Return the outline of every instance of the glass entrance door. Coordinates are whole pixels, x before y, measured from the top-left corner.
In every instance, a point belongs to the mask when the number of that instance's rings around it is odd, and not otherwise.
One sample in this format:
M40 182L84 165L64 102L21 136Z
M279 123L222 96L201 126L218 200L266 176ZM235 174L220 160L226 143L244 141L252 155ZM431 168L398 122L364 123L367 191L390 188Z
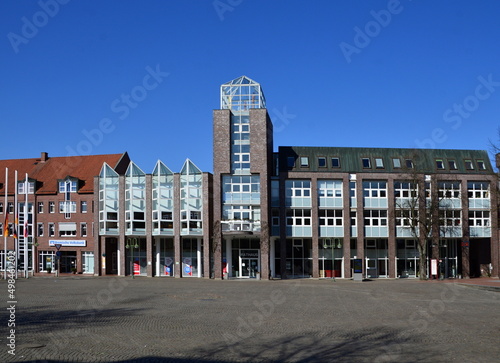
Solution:
M258 259L250 258L241 258L240 271L240 276L244 278L252 278L256 277L256 273L258 272Z
M259 250L240 250L239 261L239 276L243 278L254 278L257 276L257 272L259 272Z
M377 264L377 260L375 259L366 259L366 277L369 278L376 278L378 277Z

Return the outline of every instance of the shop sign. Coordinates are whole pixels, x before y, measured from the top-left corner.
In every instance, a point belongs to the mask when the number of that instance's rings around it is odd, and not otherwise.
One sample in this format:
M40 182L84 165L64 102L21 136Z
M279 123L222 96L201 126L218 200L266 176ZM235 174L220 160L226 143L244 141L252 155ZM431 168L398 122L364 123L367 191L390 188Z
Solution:
M258 258L259 256L259 251L257 250L240 250L240 257L243 258Z
M49 240L49 246L54 246L59 245L63 247L86 247L86 240Z

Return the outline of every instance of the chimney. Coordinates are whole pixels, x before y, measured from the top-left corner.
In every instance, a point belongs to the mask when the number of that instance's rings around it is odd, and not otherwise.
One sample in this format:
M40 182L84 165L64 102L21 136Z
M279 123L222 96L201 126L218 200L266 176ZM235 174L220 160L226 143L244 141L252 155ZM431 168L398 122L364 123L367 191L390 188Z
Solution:
M41 162L46 162L48 159L48 153L46 152L41 152Z

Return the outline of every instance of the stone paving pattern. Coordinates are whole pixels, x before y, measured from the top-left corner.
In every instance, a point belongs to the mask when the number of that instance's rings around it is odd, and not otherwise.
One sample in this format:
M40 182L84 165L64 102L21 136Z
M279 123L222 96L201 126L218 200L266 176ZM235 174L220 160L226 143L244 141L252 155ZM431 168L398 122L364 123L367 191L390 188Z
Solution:
M16 356L8 355L6 346L7 318L3 319L4 342L0 356L0 362L309 362L493 362L500 358L500 291L480 289L449 281L445 283L404 279L355 282L348 280L292 280L258 281L155 278L103 277L72 277L39 277L17 280L16 285ZM0 286L5 307L8 300L6 282L2 279Z

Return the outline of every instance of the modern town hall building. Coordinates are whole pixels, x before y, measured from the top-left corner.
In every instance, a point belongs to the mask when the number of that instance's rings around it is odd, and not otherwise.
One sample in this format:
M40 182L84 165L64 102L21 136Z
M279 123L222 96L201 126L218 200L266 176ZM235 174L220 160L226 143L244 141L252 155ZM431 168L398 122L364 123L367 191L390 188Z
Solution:
M4 166L21 172L17 180L9 179L7 202L0 203L0 214L12 224L17 204L19 233L24 234L24 220L28 221L27 238L17 236L28 256L29 270L45 274L59 255L65 270L98 275L135 275L164 277L245 278L352 278L355 261L362 261L363 275L370 278L419 277L419 244L427 241L425 249L429 263L428 274L449 278L489 275L499 277L498 178L485 151L467 150L279 146L273 146L273 125L266 108L266 102L261 85L244 75L222 85L220 89L220 108L213 111L213 172L201 171L192 160L187 159L180 171L172 171L164 161L158 160L155 165L141 166L134 163L127 154L58 158L50 158L44 152L39 159L0 161L0 174ZM24 209L24 199L16 201L13 190L17 187L20 195L28 190L28 209ZM5 246L9 252L17 248L10 228ZM0 193L4 193L7 182L0 176ZM5 251L2 251L2 269L5 262Z
M96 273L127 275L133 269L135 274L151 276L242 278L352 277L353 259L362 259L364 276L375 278L416 277L418 273L418 240L428 235L428 256L439 263L439 275L445 277L498 275L499 251L496 189L498 181L486 152L471 150L424 150L381 148L303 147L273 147L273 125L266 108L266 101L260 85L244 75L220 87L220 109L213 110L213 173L202 172L188 158L180 172L174 173L160 160L150 174L131 162L123 175L105 164L95 182L95 203L100 209L95 215L96 235L99 239L95 253L101 260L96 262ZM429 214L428 231L412 228L417 217ZM417 194L424 197L425 203L415 204ZM431 211L428 206L437 200L437 207Z

